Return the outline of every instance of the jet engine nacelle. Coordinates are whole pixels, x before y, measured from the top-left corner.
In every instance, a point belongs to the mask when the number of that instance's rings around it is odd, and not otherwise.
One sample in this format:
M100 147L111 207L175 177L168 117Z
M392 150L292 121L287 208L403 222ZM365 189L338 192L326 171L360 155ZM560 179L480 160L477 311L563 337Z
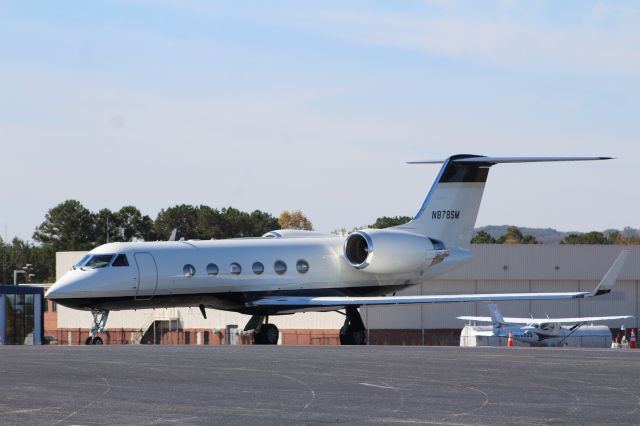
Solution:
M385 229L367 229L354 232L347 236L344 245L344 256L352 266L366 272L382 274L390 274L416 271L440 262L449 254L441 241L404 231Z

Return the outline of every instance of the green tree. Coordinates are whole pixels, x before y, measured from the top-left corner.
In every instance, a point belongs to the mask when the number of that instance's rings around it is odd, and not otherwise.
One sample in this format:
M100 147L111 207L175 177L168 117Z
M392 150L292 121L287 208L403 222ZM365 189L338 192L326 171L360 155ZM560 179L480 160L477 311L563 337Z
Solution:
M412 218L408 216L398 216L390 217L384 216L378 218L373 224L368 227L376 229L381 229L404 224L410 221Z
M594 231L586 233L570 233L566 235L560 243L561 244L612 244L612 241L600 232ZM615 239L618 236L614 236Z
M219 238L218 235L221 235L222 219L220 212L217 210L205 205L201 205L196 208L196 223L194 233L198 239L204 239Z
M53 248L46 246L36 246L18 238L14 238L10 245L0 239L0 283L13 283L13 271L22 269L27 263L33 266L32 273L36 276L30 279L30 282L51 282L55 281L55 252ZM24 283L26 278L23 274L18 276L18 283Z
M610 231L607 236L607 238L610 242L610 244L623 245L640 245L640 238L635 235L625 235L618 231Z
M220 218L219 227L215 236L218 239L233 238L255 236L251 232L250 223L248 214L232 207L220 209Z
M174 228L178 229L177 236L187 239L209 239L214 238L219 239L243 237L260 236L269 231L280 228L276 219L268 213L257 210L249 214L232 207L224 208L219 210L203 205L195 207L190 205L179 205L171 208L161 210L154 224L154 231L160 239L167 238Z
M311 231L313 228L311 221L305 216L301 210L297 210L291 212L287 211L283 211L278 219L278 225L283 229L288 229L307 230Z
M153 222L150 217L146 215L142 215L140 211L134 206L123 206L115 215L119 241L145 240L146 241L156 239L153 230Z
M538 244L536 237L529 235L524 236L517 226L509 226L505 234L497 239L496 242L499 244Z
M96 245L104 244L108 242L121 241L118 237L117 231L118 229L118 220L115 213L105 207L93 215L94 219L93 228L94 240Z
M254 210L250 215L251 225L251 232L250 230L252 236L260 236L270 231L274 230L281 229L281 227L278 222L278 220L269 213L258 210ZM310 227L311 225L310 221L309 223ZM311 226L311 230L313 229Z
M220 234L215 237L218 238L256 237L275 229L280 229L277 219L268 213L256 210L250 214L231 207L221 209L222 226L220 230Z
M475 234L471 240L472 245L473 244L494 244L496 243L496 239L490 235L490 234L485 231L479 231L476 235Z
M94 244L94 216L78 200L66 200L48 211L42 224L37 227L33 235L34 240L40 242L44 245L50 247L57 251L89 250L93 248Z
M191 205L181 204L161 210L158 214L153 227L155 233L159 239L166 239L170 236L173 229L176 228L178 238L192 239L199 238L196 234L197 216L197 208Z

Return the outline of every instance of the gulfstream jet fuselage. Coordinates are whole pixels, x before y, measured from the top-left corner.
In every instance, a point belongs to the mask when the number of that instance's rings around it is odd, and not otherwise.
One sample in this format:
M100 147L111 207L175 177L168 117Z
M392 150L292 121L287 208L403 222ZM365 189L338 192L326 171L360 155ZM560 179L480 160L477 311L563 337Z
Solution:
M447 159L416 216L406 224L385 229L365 229L340 237L310 231L280 230L267 233L263 237L222 240L112 243L100 246L91 251L49 289L47 297L65 306L93 311L92 343L102 342L95 335L103 329L110 310L198 306L205 313L204 308L222 309L253 315L245 329L253 330L256 343L277 343L277 328L268 322L268 316L297 312L346 310L346 320L339 336L343 344L365 344L364 327L357 308L364 305L576 298L592 296L610 291L606 284L591 292L551 293L519 293L422 296L394 296L396 292L447 272L471 260L469 246L489 168L497 163L597 160L604 157L538 158L510 158L458 155Z

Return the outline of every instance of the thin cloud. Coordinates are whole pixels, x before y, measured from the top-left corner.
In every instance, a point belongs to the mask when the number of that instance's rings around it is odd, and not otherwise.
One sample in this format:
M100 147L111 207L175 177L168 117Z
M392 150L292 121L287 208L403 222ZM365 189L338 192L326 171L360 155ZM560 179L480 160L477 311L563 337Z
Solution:
M597 3L585 16L571 22L549 24L533 18L512 5L489 14L467 14L455 11L448 7L425 13L409 14L405 12L375 12L349 9L315 10L310 13L296 14L297 25L310 26L316 30L359 43L409 49L458 59L483 62L501 65L541 68L552 67L578 70L587 67L609 72L637 73L640 69L640 33L630 16L640 16L637 8L608 7Z

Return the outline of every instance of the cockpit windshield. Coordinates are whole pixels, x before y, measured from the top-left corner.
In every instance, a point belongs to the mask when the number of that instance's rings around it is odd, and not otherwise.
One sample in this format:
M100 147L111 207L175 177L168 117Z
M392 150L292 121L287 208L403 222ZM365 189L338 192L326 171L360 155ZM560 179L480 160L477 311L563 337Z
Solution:
M73 269L79 268L83 266L86 261L91 257L89 254L85 254L76 264L73 265Z
M95 255L90 258L83 266L86 268L91 268L95 269L99 268L103 268L109 265L114 256L114 255L110 254L105 255Z

